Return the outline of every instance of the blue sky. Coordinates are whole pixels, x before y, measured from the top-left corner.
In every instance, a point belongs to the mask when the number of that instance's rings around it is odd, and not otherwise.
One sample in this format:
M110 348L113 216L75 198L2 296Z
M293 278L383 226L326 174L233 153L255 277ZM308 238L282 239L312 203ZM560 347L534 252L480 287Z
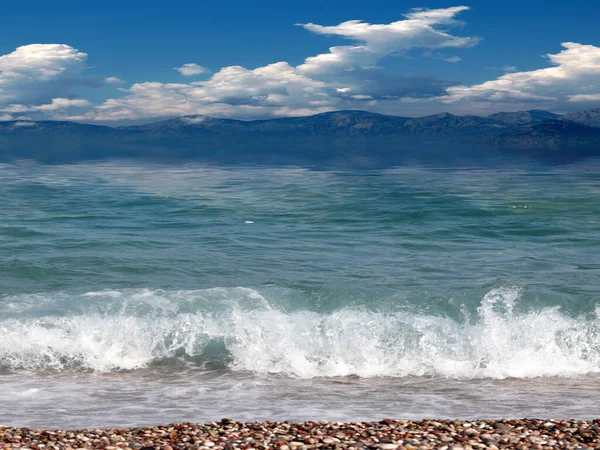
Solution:
M391 114L414 116L442 112L487 114L501 110L547 109L559 112L600 106L600 1L543 1L412 1L278 2L270 0L215 2L133 2L108 0L101 2L11 2L0 17L0 119L65 119L105 123L152 120L170 116L198 114L249 119L312 114L335 109L362 109Z

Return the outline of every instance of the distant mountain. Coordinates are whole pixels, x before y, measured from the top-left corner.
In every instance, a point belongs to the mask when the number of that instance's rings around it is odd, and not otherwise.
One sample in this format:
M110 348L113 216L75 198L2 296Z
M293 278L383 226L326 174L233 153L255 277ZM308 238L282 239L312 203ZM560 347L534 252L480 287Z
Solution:
M495 134L507 128L505 124L488 118L477 116L457 116L447 113L442 113L437 115L408 119L403 126L403 131L413 136L437 136L447 138L450 136L463 140L470 137L491 134Z
M110 127L58 121L10 121L8 122L0 122L0 159L5 160L24 158L37 160L46 162L67 161L125 156L126 149L120 147L120 136L117 130Z
M531 110L529 111L507 112L500 112L488 116L488 118L502 123L508 125L514 126L523 125L529 125L557 119L561 116L548 111L538 110Z
M119 157L170 160L198 160L216 163L293 164L352 166L376 166L417 162L433 162L448 163L520 156L559 161L600 156L600 108L561 116L545 111L525 111L493 114L487 117L473 116L457 116L446 113L417 118L389 116L362 111L340 111L302 117L247 121L214 118L206 116L187 116L141 125L114 128L110 127L58 121L18 121L0 122L0 160L28 159L50 162L62 162Z
M562 120L554 120L531 126L518 128L496 136L489 137L484 141L490 145L506 152L510 151L535 157L557 161L571 161L587 157L600 157L600 128L590 127L579 123Z
M362 111L339 111L337 112L325 113L307 117L302 117L247 121L214 118L206 116L187 116L139 126L122 127L119 129L134 132L148 133L164 136L173 135L207 133L218 135L228 135L240 133L280 133L323 134L337 134L346 136L357 135L396 133L408 118L389 116Z
M456 116L446 113L418 118L390 116L362 111L337 111L319 114L313 116L251 121L240 121L199 116L188 116L140 126L120 127L121 130L160 137L205 134L217 135L250 134L262 134L316 136L338 136L342 137L359 136L410 136L461 135L473 134L477 135L500 131L507 128L506 124L479 116Z
M191 115L142 125L122 127L116 128L120 131L131 134L137 134L152 137L177 137L190 134L205 133L220 135L234 134L238 132L246 131L250 122L227 119L214 118L209 116Z
M597 128L600 127L600 107L595 109L567 114L561 117L564 120L575 122L588 126Z
M285 133L336 136L377 136L397 134L408 118L395 116L389 116L363 111L337 111L306 117L287 118L247 122L252 132L281 134Z

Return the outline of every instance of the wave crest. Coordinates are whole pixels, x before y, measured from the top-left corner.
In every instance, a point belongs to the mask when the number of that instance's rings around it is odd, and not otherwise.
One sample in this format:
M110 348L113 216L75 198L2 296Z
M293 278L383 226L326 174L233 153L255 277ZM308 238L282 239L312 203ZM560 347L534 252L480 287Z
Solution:
M513 287L503 287L489 291L482 300L476 317L459 322L451 318L400 311L389 313L352 309L342 309L328 313L309 311L287 311L273 307L258 291L243 288L169 292L142 290L96 292L73 298L67 296L60 301L76 301L81 306L77 314L61 316L57 314L23 318L23 311L0 321L0 366L6 370L88 370L100 372L138 369L166 361L182 361L193 366L225 361L231 370L284 374L303 378L343 376L380 377L435 376L458 378L491 378L557 376L572 376L600 372L600 321L599 317L575 318L565 315L556 307L517 315L513 308L520 298L521 289ZM39 296L33 299L19 298L7 303L15 308L33 308L41 301Z

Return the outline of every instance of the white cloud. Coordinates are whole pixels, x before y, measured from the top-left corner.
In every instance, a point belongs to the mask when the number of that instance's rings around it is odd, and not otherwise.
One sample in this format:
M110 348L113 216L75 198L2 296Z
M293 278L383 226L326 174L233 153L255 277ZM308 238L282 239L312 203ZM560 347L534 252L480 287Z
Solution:
M462 59L462 58L458 56L453 56L443 59L447 62L452 63L457 63L463 60Z
M186 117L182 118L182 121L187 124L193 125L195 124L199 124L205 122L207 118L206 116L193 116L191 117Z
M3 121L13 121L14 119L14 117L12 115L8 114L0 114L0 122Z
M41 112L53 112L78 107L84 107L91 106L91 104L88 100L80 99L54 98L49 104L35 105L30 105L12 104L2 109L2 111L15 114L16 113Z
M54 97L68 97L71 89L82 72L86 68L85 63L87 55L70 46L62 44L32 44L16 48L12 53L0 56L0 105L11 103L41 103L49 101Z
M456 35L453 27L459 26L458 15L468 10L465 5L449 8L412 10L401 20L385 24L374 24L356 20L333 25L301 24L303 28L318 35L335 36L348 41L305 59L299 66L282 61L255 68L236 66L225 67L203 79L174 83L154 81L138 82L119 90L122 96L108 99L95 107L86 100L77 98L76 86L98 87L123 83L118 77L92 78L85 76L87 55L65 44L34 44L20 47L10 54L0 56L0 115L0 119L19 119L25 114L81 120L113 121L188 115L246 118L281 117L312 114L339 109L368 109L385 113L414 115L449 110L455 113L488 113L503 109L510 110L535 108L565 110L600 102L600 47L570 42L564 43L562 52L546 55L548 63L541 70L521 71L510 65L494 67L506 73L496 78L476 85L459 85L429 76L412 75L384 70L380 65L390 57L419 55L453 63L461 62L458 49L472 47L480 42L480 38ZM183 76L200 75L208 71L194 62L175 68Z
M105 83L108 84L121 84L123 81L117 77L115 76L110 76L112 77L108 77L104 78Z
M386 24L371 24L357 20L347 21L335 26L324 26L311 23L300 25L315 34L336 35L364 43L359 46L372 53L391 53L414 48L426 48L469 47L477 44L481 39L470 37L458 37L436 28L436 26L457 24L454 16L469 9L466 5L444 9L428 10L417 10L405 15L406 19Z
M498 105L504 105L530 103L545 105L560 109L567 103L590 101L598 98L597 94L600 90L600 47L570 42L562 43L564 50L556 54L546 55L553 67L530 71L507 73L497 79L471 86L455 86L447 88L447 94L438 99L445 103L465 102L473 106L479 103L492 103Z
M188 63L178 68L174 68L174 70L178 71L182 76L192 76L202 74L207 72L207 69L197 64L193 63Z
M95 88L122 83L117 77L100 78L86 75L88 55L66 44L32 44L19 47L10 53L0 56L0 113L11 113L2 115L4 120L9 118L15 120L23 118L23 113L32 113L37 118L55 117L58 112L62 113L71 108L88 108L92 105L89 101L77 98L76 88L80 87Z
M595 93L597 94L582 94L572 95L568 97L568 101L571 102L600 102L600 93Z
M455 16L461 12L469 10L470 8L466 6L458 6L442 9L414 8L410 13L405 14L405 16L412 21L414 21L429 25L444 24L456 24Z
M480 38L455 36L437 27L442 26L447 27L458 24L454 17L462 12L470 9L465 6L459 6L450 8L430 10L415 10L405 15L406 19L388 24L372 24L356 20L344 22L335 26L324 26L311 23L299 25L316 34L333 35L344 37L359 43L355 45L330 47L330 52L307 58L304 64L297 67L301 71L313 74L322 74L334 71L361 68L371 68L381 59L386 56L401 53L417 48L425 49L464 48L473 46L480 42Z
M100 120L115 120L134 119L142 117L155 117L200 114L224 116L251 117L267 115L277 116L288 115L288 109L303 109L311 100L327 95L325 84L300 74L289 63L281 62L251 70L238 66L227 67L216 73L207 81L187 83L162 83L156 82L136 83L127 90L127 95L121 99L109 99L95 109L88 117ZM321 106L307 113L333 109Z
M33 77L38 81L43 81L54 78L64 73L74 67L77 67L86 60L87 54L80 52L72 47L62 44L33 44L19 47L13 52L6 55L0 56L0 70L2 74L3 83L12 78L18 78L23 74Z
M294 115L306 115L343 108L364 107L365 102L392 101L408 94L418 97L440 96L449 84L437 81L434 77L407 76L402 74L387 74L375 66L382 58L415 49L435 49L469 47L479 43L479 38L453 36L447 29L456 24L455 16L469 8L462 6L436 10L412 10L403 20L387 24L371 24L359 21L352 21L333 26L307 24L301 25L315 34L338 35L355 41L353 45L331 47L329 52L308 58L301 64L295 67L286 62L278 62L253 69L236 66L225 67L211 76L208 80L185 83L168 83L152 82L136 83L126 90L123 98L108 99L83 117L88 120L118 120L187 115L204 115L231 116L240 118L279 117ZM195 75L205 70L200 66L191 63L175 69L183 75Z

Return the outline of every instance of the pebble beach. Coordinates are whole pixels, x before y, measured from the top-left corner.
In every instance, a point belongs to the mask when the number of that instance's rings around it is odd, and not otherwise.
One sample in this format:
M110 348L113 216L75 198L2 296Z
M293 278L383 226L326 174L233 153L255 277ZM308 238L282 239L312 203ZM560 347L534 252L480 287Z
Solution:
M282 450L333 449L374 449L389 450L412 449L437 449L444 450L513 448L520 450L529 448L538 450L554 448L573 449L600 447L600 419L592 421L550 420L462 421L436 420L410 421L386 419L379 422L345 423L337 422L305 422L301 423L279 422L239 422L229 419L224 419L218 422L204 424L184 423L143 428L78 430L40 430L21 428L0 427L0 449L16 448L37 450L89 448L111 450L125 449L156 450L199 449L205 450L234 449L244 450L273 448Z

